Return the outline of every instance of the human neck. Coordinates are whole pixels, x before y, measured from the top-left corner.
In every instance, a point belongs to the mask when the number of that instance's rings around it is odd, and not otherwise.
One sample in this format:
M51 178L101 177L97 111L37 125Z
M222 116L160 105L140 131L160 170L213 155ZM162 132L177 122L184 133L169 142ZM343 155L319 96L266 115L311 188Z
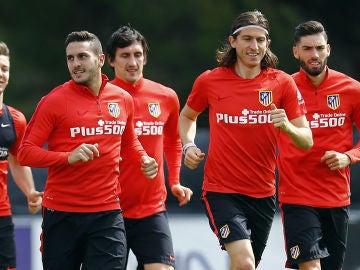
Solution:
M260 74L261 70L260 66L250 67L244 66L246 65L241 65L237 63L234 67L235 73L240 77L246 79L252 79L256 77Z
M313 86L318 87L323 81L325 79L326 73L327 72L325 68L319 75L314 76L307 74L307 77L313 85Z

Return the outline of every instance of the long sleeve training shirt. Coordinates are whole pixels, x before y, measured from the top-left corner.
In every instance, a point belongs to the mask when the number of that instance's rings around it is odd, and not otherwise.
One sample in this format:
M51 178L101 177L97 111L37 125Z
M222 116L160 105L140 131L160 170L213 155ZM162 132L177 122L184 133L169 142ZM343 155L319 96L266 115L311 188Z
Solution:
M88 88L77 84L71 80L55 88L40 101L26 131L24 138L19 150L19 160L21 164L36 167L48 167L48 175L43 200L43 206L55 210L69 212L93 212L120 209L117 193L117 186L119 174L119 164L120 154L132 160L140 166L141 156L146 154L136 137L133 126L133 102L131 96L120 88L108 82L107 76L103 75L103 80L99 95L95 97ZM100 155L93 160L86 162L79 162L69 165L68 160L69 153L83 143L93 144L97 143ZM47 149L42 148L47 141Z
M360 162L360 142L353 146L353 124L360 128L360 83L341 73L328 68L325 80L317 87L313 86L302 69L297 73L293 75L295 81L305 100L307 111L306 116L312 131L314 144L312 148L306 151L295 147L285 136L281 137L278 161L279 165L279 199L280 203L296 204L322 208L341 207L350 204L350 167L339 170L331 171L325 162L320 161L325 152L331 150L346 154L351 158L351 163Z
M112 82L129 92L133 98L135 107L134 118L134 124L135 132L144 148L148 154L156 159L159 169L157 176L150 180L145 177L137 165L130 160L124 157L120 164L120 176L119 181L121 189L120 197L124 217L129 218L142 218L165 210L166 206L165 203L167 195L164 168L164 155L165 155L168 172L168 179L170 187L175 184L179 184L180 171L182 154L181 149L181 143L178 128L179 109L180 107L178 98L174 90L142 77L134 86L116 77Z

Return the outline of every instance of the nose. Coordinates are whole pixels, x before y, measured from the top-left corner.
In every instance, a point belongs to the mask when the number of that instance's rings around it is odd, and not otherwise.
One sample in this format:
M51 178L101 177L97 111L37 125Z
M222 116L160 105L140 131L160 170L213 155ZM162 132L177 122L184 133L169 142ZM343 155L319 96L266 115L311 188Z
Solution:
M136 59L134 55L131 55L128 59L128 64L132 66L135 65L136 65Z
M76 57L75 57L72 63L73 66L79 66L80 64L80 60Z
M311 51L311 56L314 57L318 58L319 56L319 54L316 48L313 48Z
M250 43L250 47L253 49L258 49L259 45L258 47L258 41L256 39L252 39Z

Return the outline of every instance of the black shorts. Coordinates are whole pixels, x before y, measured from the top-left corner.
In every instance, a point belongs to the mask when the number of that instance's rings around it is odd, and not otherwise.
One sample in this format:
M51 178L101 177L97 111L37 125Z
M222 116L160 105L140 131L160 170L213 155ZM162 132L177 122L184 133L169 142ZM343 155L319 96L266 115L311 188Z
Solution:
M134 219L124 218L126 230L128 250L130 248L136 257L138 264L137 270L140 270L144 269L144 264L157 263L163 263L175 267L175 259L171 234L169 226L167 212L160 212L148 217L140 219Z
M256 264L260 262L262 254L265 248L269 235L276 208L275 203L275 196L264 198L255 198L239 194L230 194L210 192L203 192L202 197L202 201L205 207L209 222L211 228L218 238L223 250L225 249L224 244L238 240L247 239L251 240L252 248L254 253Z
M11 216L1 216L0 219L0 270L15 269L16 269L16 250L15 246L14 227L13 221Z
M315 208L306 206L286 204L282 204L281 207L286 247L287 259L286 266L289 268L298 269L298 263L316 259L320 259L321 265L321 269L326 270L341 270L344 261L347 241L349 213L349 207L331 208Z
M42 261L44 270L79 270L81 265L81 270L121 270L125 269L126 253L126 240L124 224L121 210L116 210L93 213L73 213L56 211L44 208L43 212L42 237Z

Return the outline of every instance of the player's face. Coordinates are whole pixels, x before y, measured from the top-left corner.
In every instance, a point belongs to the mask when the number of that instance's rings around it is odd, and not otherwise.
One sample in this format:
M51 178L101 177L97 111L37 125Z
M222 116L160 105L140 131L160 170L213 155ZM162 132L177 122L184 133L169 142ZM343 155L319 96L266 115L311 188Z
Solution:
M229 41L231 46L236 49L237 57L237 62L244 66L248 68L260 68L261 61L265 55L267 49L270 43L270 41L266 38L266 34L263 30L255 28L247 28L242 30L241 30L239 34L235 38L232 36L229 37Z
M136 41L127 47L121 48L117 48L116 51L114 60L109 62L114 69L116 77L117 77L129 83L134 84L142 77L143 69L145 62L143 51L143 46L142 48L141 42Z
M103 54L97 56L94 51L91 47L89 42L85 41L86 42L73 42L69 43L66 49L66 53L67 63L70 74L72 78L76 83L88 86L90 86L97 83L93 81L100 79L98 75L100 70L104 63L105 58Z
M10 73L10 64L9 57L4 55L0 55L0 96L4 91L5 89L8 84Z
M312 76L316 76L324 72L325 68L327 64L327 60L330 54L330 45L326 41L323 35L319 33L319 34L305 36L301 37L300 41L293 48L293 53L295 58L298 59L303 70L308 74Z

